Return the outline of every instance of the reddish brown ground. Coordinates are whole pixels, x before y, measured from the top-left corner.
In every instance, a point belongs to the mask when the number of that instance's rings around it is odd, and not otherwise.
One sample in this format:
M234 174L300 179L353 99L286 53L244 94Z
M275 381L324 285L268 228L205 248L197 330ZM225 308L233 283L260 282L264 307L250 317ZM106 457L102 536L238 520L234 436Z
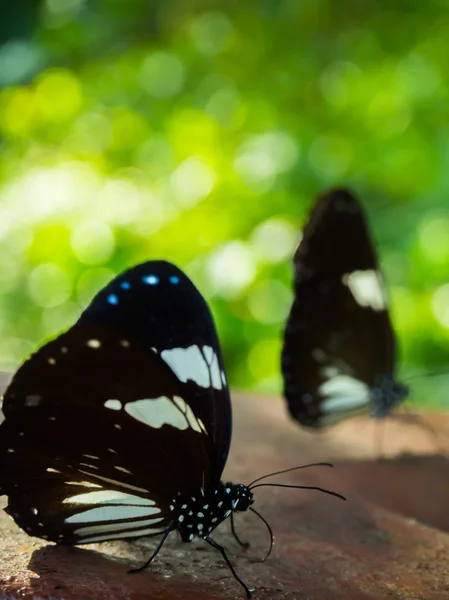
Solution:
M449 446L449 417L434 415L425 419L442 435L432 436L424 428L396 421L388 422L383 433L382 457L376 444L379 432L368 420L351 421L325 434L307 433L287 420L282 402L277 399L236 395L233 445L226 474L233 481L247 483L259 475L298 464L321 460L334 462L335 469L315 469L285 476L283 481L322 486L340 491L348 497L347 503L316 492L270 488L257 489L255 505L270 522L276 536L275 551L267 563L256 562L265 553L268 541L266 529L252 514L238 515L238 532L253 545L246 551L239 548L230 536L228 524L223 524L215 536L227 549L242 579L256 589L255 598L275 600L285 599L308 600L440 600L449 599L449 463L437 450ZM127 575L127 569L142 562L149 554L155 542L117 542L81 548L56 547L27 536L2 512L0 516L0 598L107 600L212 599L243 598L242 590L230 575L220 556L204 543L180 544L175 538L165 546L151 570L137 575Z

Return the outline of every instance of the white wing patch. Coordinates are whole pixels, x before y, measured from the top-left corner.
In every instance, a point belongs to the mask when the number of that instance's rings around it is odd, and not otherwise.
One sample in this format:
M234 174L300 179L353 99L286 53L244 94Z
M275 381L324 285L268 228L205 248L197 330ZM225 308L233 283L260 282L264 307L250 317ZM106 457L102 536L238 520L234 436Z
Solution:
M207 362L209 365L213 362L215 354L212 347L208 346L204 346L203 348L203 352Z
M164 520L161 516L161 511L154 500L115 490L105 489L99 491L87 492L70 496L63 500L63 504L68 504L80 510L65 519L65 523L79 525L78 529L73 530L73 534L79 536L81 544L118 538L140 536L155 532L156 524Z
M193 345L187 348L176 348L164 350L160 354L163 359L177 376L180 381L185 382L192 380L200 386L206 388L211 386L217 389L222 389L223 385L221 379L217 356L212 347L208 346L203 346L203 353L197 345Z
M387 306L385 291L381 275L377 270L360 270L349 273L342 276L342 281L350 290L357 303L361 306L370 307L376 311L385 310Z
M186 403L183 399L178 396L173 396L173 400L181 411L182 411L190 427L197 432L201 432L201 428L199 422L195 416L191 408Z
M92 483L85 481L67 481L66 480L65 485L73 485L86 487L93 488L101 488L102 486ZM49 471L49 469L46 470Z
M159 428L167 424L181 430L191 428L197 432L201 432L198 422L191 408L180 397L176 396L172 400L165 396L154 399L144 399L130 402L125 405L125 411L134 418L153 428Z
M322 403L321 408L325 413L334 412L342 412L366 405L368 404L368 398L361 396L357 397L337 397L329 398Z
M78 529L73 530L72 534L79 537L78 543L88 544L87 543L131 537L139 537L153 533L157 528L157 524L164 520L160 508L153 499L119 491L104 488L101 490L89 491L79 494L75 494L64 499L62 504L68 504L72 511L77 510L76 514L72 514L63 521L67 524L77 525ZM113 481L106 478L99 477L107 481Z
M91 543L104 541L109 540L113 540L121 538L133 537L137 536L140 537L151 534L155 533L155 528L151 527L146 529L138 529L134 528L129 530L122 533L112 533L108 535L95 535L92 537L82 539L82 543ZM159 520L154 520L153 523L154 523Z
M70 504L75 505L80 504L87 508L90 505L95 505L95 508L88 508L72 515L65 520L66 523L90 523L100 521L130 520L145 517L152 517L160 513L159 509L154 501L150 499L128 494L114 490L102 490L74 495L64 499L63 504ZM128 529L133 524L127 523ZM90 530L89 533L96 533ZM119 529L124 529L124 527L119 527Z
M93 534L98 534L110 532L115 532L119 531L128 530L127 536L130 536L130 527L135 530L135 526L143 527L146 526L151 526L163 520L162 518L155 518L147 520L142 520L138 522L134 523L126 522L122 524L116 523L111 523L100 525L94 525L90 526L82 527L73 531L74 534L82 536Z
M114 399L108 399L108 400L104 402L104 406L107 408L114 410L120 410L122 407L122 402L121 404L120 400Z
M347 375L340 374L334 376L322 383L318 390L325 399L321 404L321 408L324 413L344 411L349 410L366 405L370 404L370 393L369 386L363 382Z
M207 364L198 346L194 345L187 348L176 348L162 351L161 356L174 372L181 381L185 382L190 379L202 387L210 387L210 376Z
M339 370L336 366L330 365L331 366L326 366L320 369L320 374L328 380L337 376L341 374Z
M153 500L136 496L113 490L101 490L103 491L90 492L79 494L66 498L62 503L100 504L98 503L117 504L124 504L155 506L155 503Z
M204 346L203 349L204 354L209 367L212 386L216 389L222 389L222 383L219 365L217 356L212 347L208 346Z
M128 489L135 491L140 492L148 493L148 490L120 481L111 479L92 472L88 472L81 469L79 469L79 472L104 482L122 487Z
M133 519L141 517L148 517L154 514L159 514L160 510L156 507L138 507L130 505L116 505L112 506L101 506L74 514L64 520L67 523L80 523L87 522L108 521L129 519Z

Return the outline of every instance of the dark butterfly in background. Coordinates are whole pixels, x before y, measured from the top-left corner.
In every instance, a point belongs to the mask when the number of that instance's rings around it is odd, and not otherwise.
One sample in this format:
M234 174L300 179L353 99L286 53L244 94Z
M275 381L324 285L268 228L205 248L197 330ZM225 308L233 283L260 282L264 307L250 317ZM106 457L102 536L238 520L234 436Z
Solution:
M151 261L137 266L121 274L99 292L74 326L40 349L20 367L6 391L3 403L4 421L0 427L0 493L8 496L7 511L27 534L62 544L77 544L159 535L161 539L154 553L140 570L148 566L159 551L170 532L177 530L185 543L199 536L220 552L234 576L250 598L251 592L236 573L223 548L210 537L210 533L229 516L236 539L232 518L235 511L252 510L270 527L252 506L254 487L275 484L259 483L264 476L248 486L220 481L231 441L231 405L221 352L212 316L203 297L182 271L166 261Z
M395 336L390 319L383 278L364 214L356 198L344 189L336 189L320 197L311 211L300 243L294 255L294 299L285 329L281 363L285 396L291 416L305 426L313 428L322 428L353 416L367 413L379 418L384 417L408 395L408 388L395 379L396 357Z

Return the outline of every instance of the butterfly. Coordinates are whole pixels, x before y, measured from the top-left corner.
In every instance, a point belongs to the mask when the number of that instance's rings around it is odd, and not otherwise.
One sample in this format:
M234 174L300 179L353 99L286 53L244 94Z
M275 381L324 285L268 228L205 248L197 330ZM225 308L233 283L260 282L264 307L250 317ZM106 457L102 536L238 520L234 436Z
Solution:
M304 229L302 239L294 255L294 299L285 328L281 362L285 396L291 416L305 426L313 428L323 428L353 416L369 413L378 418L384 417L408 395L408 388L396 380L396 341L389 314L384 281L362 208L356 198L346 189L335 189L319 198L313 208Z
M253 487L268 485L257 480L248 485L221 482L221 477L230 446L232 421L230 397L219 343L213 319L204 298L184 273L166 261L150 261L131 268L118 276L99 292L70 329L42 347L19 368L6 391L3 402L4 421L0 426L0 493L8 496L7 511L27 534L62 544L82 544L155 535L161 538L152 556L138 571L149 565L171 532L177 530L184 543L200 537L221 553L233 575L250 598L252 592L238 576L225 551L209 534L231 515L232 530L236 538L232 516L237 511L252 510L269 526L253 507Z

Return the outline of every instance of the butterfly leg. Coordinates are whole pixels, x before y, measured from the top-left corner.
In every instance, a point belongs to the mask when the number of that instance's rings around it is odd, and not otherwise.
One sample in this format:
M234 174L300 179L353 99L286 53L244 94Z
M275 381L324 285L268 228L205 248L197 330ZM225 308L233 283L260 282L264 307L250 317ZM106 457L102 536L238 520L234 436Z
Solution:
M148 567L159 552L166 540L169 534L173 531L175 527L173 521L164 533L162 538L155 550L149 559L140 567L133 569L131 569L127 572L131 574L137 573L142 571Z
M380 460L383 458L383 452L382 450L384 438L386 422L385 418L381 419L379 418L374 422L375 428L375 451L377 459Z
M269 557L272 551L274 544L274 537L273 532L270 525L266 519L255 509L251 507L250 506L249 510L258 516L266 526L270 536L270 544L269 549L267 553L263 559L259 562L265 562Z
M221 554L231 572L233 576L240 584L244 589L247 597L249 600L252 596L252 591L246 585L239 577L236 572L233 566L227 556L224 548L208 536L204 536L206 537L202 538L214 548L218 550Z
M249 548L251 543L247 542L242 542L238 536L235 530L234 515L235 514L231 513L231 519L230 517L231 526L231 530L233 535L235 539L239 545L245 548Z

